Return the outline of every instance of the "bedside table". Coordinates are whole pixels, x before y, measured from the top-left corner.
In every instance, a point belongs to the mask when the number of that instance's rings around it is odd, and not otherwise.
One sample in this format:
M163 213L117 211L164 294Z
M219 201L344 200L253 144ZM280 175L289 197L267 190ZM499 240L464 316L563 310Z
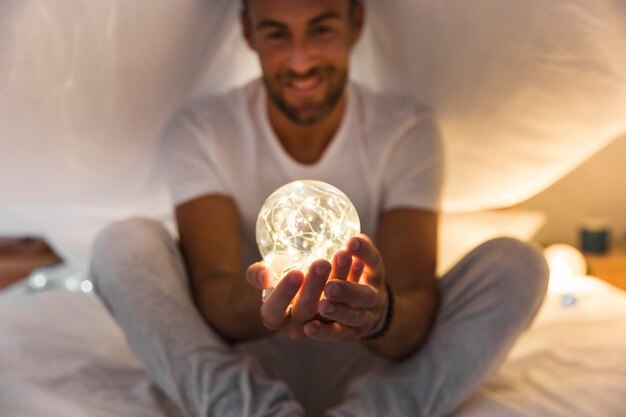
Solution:
M623 290L626 290L626 246L618 246L607 254L597 255L599 254L584 254L588 264L590 274L607 282Z

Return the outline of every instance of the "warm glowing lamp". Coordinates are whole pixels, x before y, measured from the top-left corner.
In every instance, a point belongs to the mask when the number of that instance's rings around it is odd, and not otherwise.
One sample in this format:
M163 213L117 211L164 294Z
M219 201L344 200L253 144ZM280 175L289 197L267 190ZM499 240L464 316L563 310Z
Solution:
M261 254L267 266L272 272L274 285L289 271L298 269L305 272L311 263L318 259L330 260L335 252L341 248L349 238L360 233L360 221L355 207L344 193L335 187L324 182L311 180L300 180L283 185L271 194L264 203L258 215L256 226L256 239ZM267 297L272 289L264 291L263 298Z
M584 276L587 272L587 265L584 256L575 247L565 244L553 244L544 249L544 256L546 259L550 268L550 279L554 278L559 280L566 279L570 279L576 276Z
M561 300L563 304L568 306L576 303L576 299L572 293L574 286L574 278L586 275L587 271L587 264L585 259L581 252L574 247L566 244L553 244L544 249L543 254L549 266L550 272L550 290L563 293Z

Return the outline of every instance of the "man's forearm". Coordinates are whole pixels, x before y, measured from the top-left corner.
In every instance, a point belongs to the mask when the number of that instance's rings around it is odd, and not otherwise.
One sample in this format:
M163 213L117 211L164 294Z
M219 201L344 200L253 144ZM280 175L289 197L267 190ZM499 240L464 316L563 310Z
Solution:
M394 293L393 309L389 327L380 338L367 339L363 342L375 352L391 359L401 359L417 351L427 337L436 313L438 304L436 291L424 290L412 290Z
M245 279L241 276L219 275L203 279L201 284L194 286L193 290L195 303L207 323L225 339L231 343L241 342L256 339L270 335L272 332L263 325L260 314L260 307L262 302L260 293L245 283Z

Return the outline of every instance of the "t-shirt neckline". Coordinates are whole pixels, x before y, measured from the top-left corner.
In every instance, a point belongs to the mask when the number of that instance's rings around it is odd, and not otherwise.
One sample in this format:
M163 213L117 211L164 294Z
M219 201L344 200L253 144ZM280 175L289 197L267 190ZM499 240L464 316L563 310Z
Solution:
M339 127L333 138L332 138L321 156L316 162L309 164L299 162L295 159L285 150L270 123L267 102L267 93L261 80L258 80L258 87L260 91L256 107L257 114L261 123L262 132L269 142L269 145L275 150L275 154L286 164L301 171L314 170L324 165L333 159L333 155L341 148L341 144L346 140L350 126L354 126L355 108L355 100L352 83L348 82L346 86L345 107L344 113Z

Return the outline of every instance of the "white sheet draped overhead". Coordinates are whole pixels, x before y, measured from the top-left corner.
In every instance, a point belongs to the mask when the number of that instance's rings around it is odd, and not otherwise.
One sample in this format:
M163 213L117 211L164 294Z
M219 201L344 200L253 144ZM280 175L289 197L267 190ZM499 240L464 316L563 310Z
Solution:
M1 0L0 5L0 233L37 233L46 235L62 254L74 262L84 263L92 237L103 224L117 217L138 214L165 217L170 206L154 160L156 139L169 114L188 96L224 89L258 74L257 63L240 38L237 22L237 0L54 0ZM438 113L448 156L445 208L449 211L470 211L516 204L536 194L617 137L626 134L626 3L622 0L478 0L471 2L448 0L372 0L368 2L368 26L362 42L355 51L353 75L374 88L412 93Z

